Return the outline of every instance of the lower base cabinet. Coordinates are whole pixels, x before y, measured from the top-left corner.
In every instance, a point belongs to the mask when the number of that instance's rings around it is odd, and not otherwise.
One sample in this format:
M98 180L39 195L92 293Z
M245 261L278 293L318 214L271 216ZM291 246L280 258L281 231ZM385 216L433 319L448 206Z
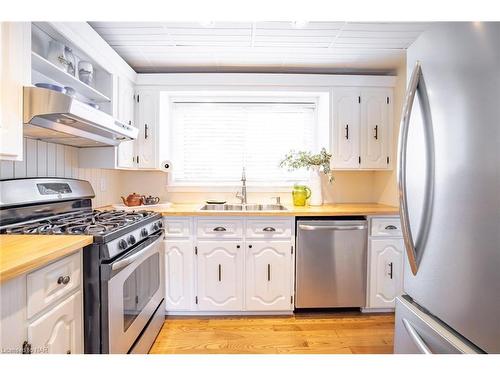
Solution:
M32 322L28 326L28 341L31 346L31 350L33 354L41 354L45 353L54 354L64 354L83 353L82 342L83 331L82 312L82 292L77 292Z
M82 354L84 350L83 345L83 302L82 279L82 256L81 250L28 273L6 281L0 284L0 352L18 354Z
M256 311L270 311L289 310L293 309L292 292L292 251L290 241L254 241L246 244L246 278L245 282L246 300L246 309Z
M370 239L369 244L369 280L368 307L373 308L395 308L395 298L403 293L403 250L404 248L403 239L398 238L390 239Z
M165 286L165 304L167 310L178 311L188 310L192 309L194 302L194 248L192 240L164 240L165 256L165 275L166 279Z
M208 311L239 311L243 309L243 255L244 251L241 241L199 241L197 247L197 302L199 310Z
M177 315L245 312L254 313L293 312L294 259L294 220L279 218L240 218L230 217L202 218L164 218L165 236L164 242L166 269L166 312Z

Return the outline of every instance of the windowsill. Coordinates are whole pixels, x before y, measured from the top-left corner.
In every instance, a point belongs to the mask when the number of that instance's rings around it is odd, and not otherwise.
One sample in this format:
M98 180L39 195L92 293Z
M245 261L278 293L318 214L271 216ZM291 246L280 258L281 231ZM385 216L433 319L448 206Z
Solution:
M194 192L198 193L203 192L224 192L233 193L241 190L241 185L213 185L209 186L191 185L167 185L165 189L169 192ZM264 193L269 192L291 192L293 187L293 183L289 185L260 185L247 186L247 192L260 192ZM296 182L301 184L306 182Z

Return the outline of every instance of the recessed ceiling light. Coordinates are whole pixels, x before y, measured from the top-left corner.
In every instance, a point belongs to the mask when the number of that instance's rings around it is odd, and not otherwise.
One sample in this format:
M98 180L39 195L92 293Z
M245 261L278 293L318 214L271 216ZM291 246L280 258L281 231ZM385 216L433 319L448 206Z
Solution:
M201 21L200 24L204 27L214 27L215 23L214 21Z
M308 21L293 21L292 23L292 27L299 29L302 28L306 27L308 25Z

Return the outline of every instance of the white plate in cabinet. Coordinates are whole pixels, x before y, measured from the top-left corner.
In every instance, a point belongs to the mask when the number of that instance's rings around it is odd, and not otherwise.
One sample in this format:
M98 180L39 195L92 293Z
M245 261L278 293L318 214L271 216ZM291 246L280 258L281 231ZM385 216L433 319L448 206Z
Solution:
M246 310L257 311L267 311L292 310L292 303L291 299L292 293L292 280L291 241L254 241L246 244Z
M198 219L197 224L197 234L198 238L242 238L243 234L243 221L240 219L230 219L217 218L213 219Z
M371 236L402 237L401 223L399 217L397 218L373 218L371 222Z
M166 279L165 286L165 306L167 311L174 311L191 310L194 302L193 291L195 277L193 260L194 252L193 242L190 240L170 240L163 241L165 252L165 275Z
M187 237L191 236L192 231L191 230L191 225L192 221L188 218L169 218L164 220L164 238L172 238Z
M241 311L243 308L243 273L244 251L243 246L241 241L199 241L197 245L197 292L198 310L205 311Z
M369 299L368 303L370 308L395 308L395 298L403 292L403 280L402 276L403 260L403 253L404 247L402 239L370 239L369 262L370 266L369 295Z
M271 220L267 219L248 219L246 227L246 237L249 238L265 239L286 238L290 238L292 235L292 230L293 224L291 220L285 219L275 219Z
M78 354L83 352L83 338L82 305L82 296L81 292L77 292L64 300L64 301L54 307L28 325L28 341L31 345L32 354L54 353L61 354Z
M68 294L80 286L81 274L81 269L80 264L82 255L78 252L46 266L27 275L27 295L29 296L27 306L27 318L30 318L42 310L46 307L62 297Z

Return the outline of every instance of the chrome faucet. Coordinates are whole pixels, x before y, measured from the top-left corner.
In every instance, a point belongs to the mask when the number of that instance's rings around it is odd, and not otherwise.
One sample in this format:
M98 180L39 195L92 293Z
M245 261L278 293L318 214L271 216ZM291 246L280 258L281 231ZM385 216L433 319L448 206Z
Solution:
M247 203L247 197L246 180L245 167L243 167L241 181L242 183L241 192L238 192L237 191L236 196L239 200L240 198L241 204L246 205Z

